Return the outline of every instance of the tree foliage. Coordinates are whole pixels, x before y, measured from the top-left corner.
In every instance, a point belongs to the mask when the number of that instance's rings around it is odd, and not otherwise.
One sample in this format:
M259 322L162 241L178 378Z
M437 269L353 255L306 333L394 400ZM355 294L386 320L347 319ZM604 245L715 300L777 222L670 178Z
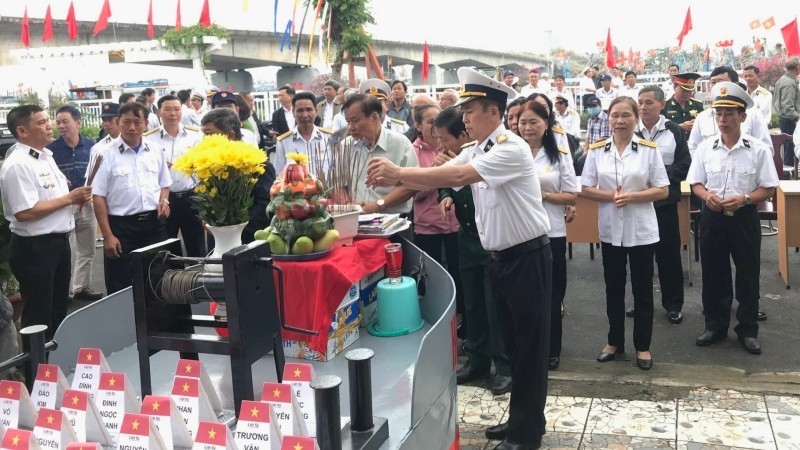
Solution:
M352 59L364 55L367 51L372 42L372 37L364 27L369 24L375 24L375 20L368 7L369 0L327 0L329 14L332 14L331 33L331 44L334 49L334 59L332 65L333 78L340 81L342 65ZM310 6L316 8L320 0L311 0Z
M202 38L207 36L216 37L220 39L229 39L230 35L227 29L215 24L210 27L205 27L198 24L177 29L170 29L163 34L160 39L166 49L174 53L183 53L189 58L194 57L194 50L198 51L201 58L204 64L210 62L210 55L204 50L204 46L201 44Z

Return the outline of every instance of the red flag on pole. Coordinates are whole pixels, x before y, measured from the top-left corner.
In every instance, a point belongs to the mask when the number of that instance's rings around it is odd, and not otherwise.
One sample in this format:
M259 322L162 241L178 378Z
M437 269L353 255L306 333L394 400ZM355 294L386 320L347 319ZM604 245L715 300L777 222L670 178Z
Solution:
M22 19L20 40L26 47L30 47L30 30L28 14L27 9L27 5L25 8L24 15Z
M148 37L153 40L154 34L153 11L153 4L152 0L150 0L149 5L148 15L147 18L148 28L147 33L148 31Z
M690 7L688 7L683 26L677 38L679 42L678 45L679 49L682 45L683 39L689 32L693 28L691 16L691 12Z
M93 31L93 36L95 36L101 32L101 31L105 30L108 24L108 20L112 14L110 6L109 0L105 0L101 10L100 15L97 21Z
M70 42L78 37L78 26L75 14L74 4L71 0L66 20L67 24L69 38Z
M52 21L51 8L49 4L48 4L44 21L44 28L42 38L42 43L47 42L53 38L53 25Z
M607 38L605 43L606 59L606 65L608 68L612 68L615 66L614 49L611 39L610 30L610 26L608 29Z
M781 30L786 47L788 56L795 56L800 55L800 40L798 35L797 18L781 28Z
M182 27L181 20L181 7L180 0L178 0L177 5L176 22L175 29L179 31Z
M210 10L209 5L209 0L204 0L203 6L199 20L199 24L206 28L211 26Z
M428 81L429 74L430 54L428 45L426 40L424 43L423 50L422 64L421 73L421 77L423 82Z

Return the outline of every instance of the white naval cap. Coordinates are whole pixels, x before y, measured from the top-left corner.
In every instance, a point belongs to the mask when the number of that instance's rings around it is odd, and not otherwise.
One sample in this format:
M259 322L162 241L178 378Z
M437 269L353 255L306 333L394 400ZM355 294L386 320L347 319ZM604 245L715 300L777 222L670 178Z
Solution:
M384 100L388 100L388 95L391 90L390 86L385 81L375 78L371 78L361 82L358 89L360 93L370 95L379 99Z
M493 79L474 69L469 67L462 67L457 70L458 77L462 88L459 94L460 100L453 106L458 106L477 98L485 98L505 104L509 98L516 98L518 94L516 91L501 81Z
M739 84L732 82L726 81L715 84L711 91L712 103L712 107L717 108L735 108L748 109L754 106L753 100Z

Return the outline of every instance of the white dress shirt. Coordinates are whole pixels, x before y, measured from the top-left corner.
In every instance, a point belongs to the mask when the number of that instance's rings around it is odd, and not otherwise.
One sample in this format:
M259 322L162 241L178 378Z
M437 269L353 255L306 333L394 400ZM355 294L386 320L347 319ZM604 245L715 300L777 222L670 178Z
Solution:
M556 111L555 112L555 116L556 120L567 133L579 138L581 137L580 122L580 117L576 111L570 108L568 108L563 115Z
M313 173L317 173L315 167L312 167L315 159L326 154L326 148L328 139L330 134L313 125L310 139L306 141L296 127L291 134L280 137L276 143L276 149L273 164L277 174L280 174L287 163L286 155L289 153L296 153L309 155L309 167ZM312 157L316 151L317 157ZM327 169L327 166L322 169Z
M179 129L177 134L174 138L165 131L162 126L153 131L145 134L145 138L149 141L153 148L162 150L168 166L174 163L177 159L202 140L204 136L198 127L179 125ZM194 189L197 183L190 177L170 167L169 171L173 181L170 187L170 192L182 192Z
M323 112L322 122L322 126L325 128L331 129L333 125L333 114L335 101L327 102L329 101L324 100L324 104L325 104Z
M254 132L248 129L244 128L240 128L242 136L242 142L244 142L253 145L254 147L258 147L258 139Z
M295 128L296 127L296 123L294 115L292 110L284 107L282 107L283 112L287 125L290 130Z
M779 186L779 181L772 157L772 148L762 143L754 137L742 134L738 142L730 150L726 147L719 134L701 143L697 149L688 172L687 181L690 185L701 184L710 192L716 195L723 200L733 195L747 195L759 187L771 188Z
M50 150L37 151L26 145L18 142L15 151L5 159L0 170L0 186L5 219L9 221L10 231L19 236L31 237L55 233L68 233L74 229L74 206L61 208L41 218L22 222L18 221L15 215L20 212L32 209L39 201L56 199L69 194L67 179L57 167Z
M607 91L601 88L596 91L595 94L601 102L601 109L604 111L608 111L611 101L619 96L618 92L615 88L611 88Z
M674 163L676 146L675 137L665 126L666 120L665 116L660 115L659 120L652 129L647 129L640 119L637 130L641 133L643 138L657 143L658 148L661 155L664 166L669 166Z
M754 91L748 93L755 103L755 107L763 116L766 123L769 124L771 120L773 96L767 89L759 85Z
M156 210L160 199L160 189L171 187L172 181L164 153L151 145L147 139L143 138L138 153L122 140L121 136L111 142L104 152L105 158L98 171L92 186L93 195L105 197L108 208L108 214L114 216L127 216Z
M577 183L573 162L568 153L558 152L556 163L552 163L542 147L534 158L534 163L540 183L541 191L550 193L571 192L578 192ZM549 237L566 237L565 206L542 200L543 205L547 213L550 225Z
M186 105L182 105L182 111L181 124L187 125L201 126L200 119L201 117L197 111L191 108Z
M483 248L489 251L500 251L531 240L546 234L551 230L547 212L542 204L540 184L529 145L520 137L510 132L501 125L484 140L470 149L465 149L455 158L447 163L456 165L471 164L484 181L471 184L476 213L475 222ZM490 140L493 144L488 152L484 150ZM498 138L501 134L506 139L498 144Z
M611 138L606 141L606 145L589 151L580 180L582 185L608 191L614 191L620 185L622 192L638 192L654 187L665 187L670 185L660 152L656 148L640 144L641 139L635 136L620 155ZM601 241L615 246L630 247L652 244L659 241L659 230L653 202L641 203L630 203L620 208L616 207L613 202L598 202L598 227Z
M716 121L715 112L713 108L709 108L704 110L697 115L688 140L688 145L690 153L694 154L694 152L702 142L720 133ZM754 108L750 108L747 112L746 118L741 127L741 133L752 136L771 147L772 143L768 127L759 111Z
M638 101L639 92L641 88L637 85L630 87L626 84L618 89L619 96L625 96L630 97Z

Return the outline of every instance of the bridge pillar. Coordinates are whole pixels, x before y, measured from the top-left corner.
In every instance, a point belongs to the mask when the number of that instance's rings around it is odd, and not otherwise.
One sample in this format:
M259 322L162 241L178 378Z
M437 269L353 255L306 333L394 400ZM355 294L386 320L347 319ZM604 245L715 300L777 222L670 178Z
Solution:
M308 89L320 75L318 70L312 67L284 67L279 69L276 75L277 86L280 87L288 84L292 86L296 89Z
M225 91L238 92L253 91L253 79L252 74L245 70L240 69L233 71L234 70L217 71L211 75L211 83L216 86L221 90Z
M428 67L429 69L429 75L427 81L422 81L422 65L414 65L412 69L412 85L422 85L427 84L431 85L438 84L440 70L438 66L430 64Z
M458 76L457 73L457 69L447 69L442 71L442 84L459 84Z

